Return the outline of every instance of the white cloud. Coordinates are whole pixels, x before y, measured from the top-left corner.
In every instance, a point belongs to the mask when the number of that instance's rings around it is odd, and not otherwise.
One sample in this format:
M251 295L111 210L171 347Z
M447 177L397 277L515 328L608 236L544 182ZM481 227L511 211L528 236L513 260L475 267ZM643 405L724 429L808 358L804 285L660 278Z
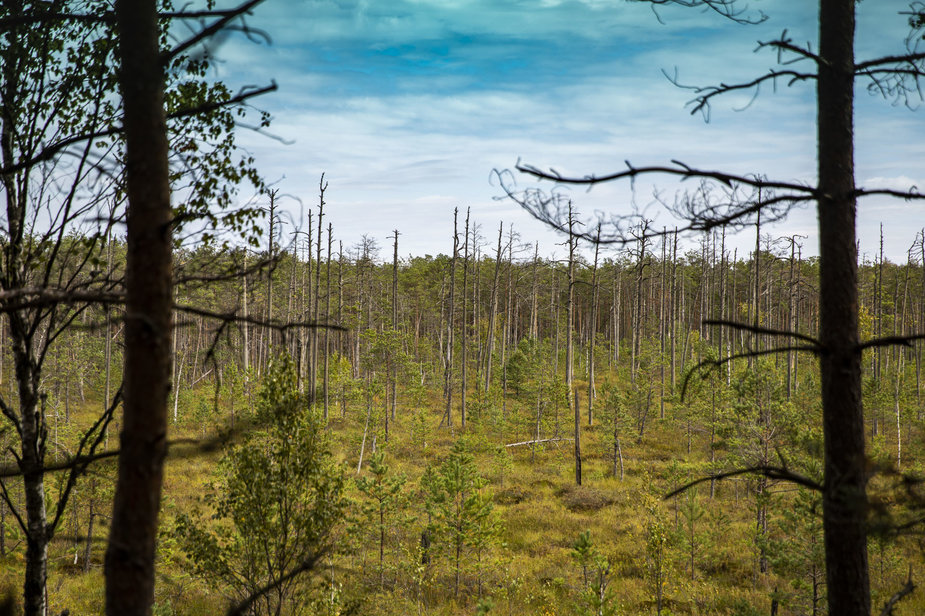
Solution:
M861 182L861 186L868 189L882 189L900 191L921 190L922 183L904 175L893 177L871 177L866 179Z
M502 219L515 222L525 239L544 236L544 250L554 250L555 240L510 202L493 200L501 191L487 182L491 168L510 168L517 159L570 174L607 173L623 167L625 158L636 164L664 164L674 157L702 167L809 182L815 177L815 116L812 83L764 91L746 112L733 111L751 99L747 94L719 98L709 125L683 108L692 93L672 86L658 71L678 67L682 82L703 85L749 79L775 65L774 53L751 54L757 39L773 39L786 26L796 43L814 38L814 8L801 0L774 3L771 22L759 27L736 27L707 12L674 10L659 12L667 25L658 25L647 7L601 0L528 2L524 0L400 0L393 2L290 2L262 5L253 21L274 35L275 46L268 48L232 41L222 49L221 77L235 85L278 79L281 93L254 103L274 113L273 132L296 142L290 147L245 132L241 137L269 178L311 204L322 170L330 181L329 214L340 237L359 238L364 232L383 237L397 226L402 233L402 252L446 252L452 208L470 206L487 229ZM860 94L857 113L858 174L867 186L922 177L923 126L919 117ZM634 197L626 185L572 191L582 213L628 207ZM804 254L815 253L815 214L810 208L794 212L780 233L807 233ZM868 31L882 38L905 31L881 26L885 17L877 9L872 30L858 24L864 45L876 50ZM637 183L636 202L647 205L655 182L669 195L680 185L657 179ZM884 212L885 203L871 202L862 207L862 243L869 242L870 217ZM890 217L908 229L913 205ZM897 234L897 245L912 241Z

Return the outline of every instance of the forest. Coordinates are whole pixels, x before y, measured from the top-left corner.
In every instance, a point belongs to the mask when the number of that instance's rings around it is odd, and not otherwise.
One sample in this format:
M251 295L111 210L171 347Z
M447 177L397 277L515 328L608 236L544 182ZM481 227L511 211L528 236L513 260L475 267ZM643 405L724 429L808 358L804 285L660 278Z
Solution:
M564 256L546 255L511 223L488 229L462 204L445 223L445 247L438 255L404 255L399 241L416 232L397 221L391 236L344 240L330 221L329 180L322 174L304 221L292 225L280 213L280 190L265 180L254 157L235 140L240 130L266 131L272 118L252 102L278 89L275 82L233 90L215 78L211 40L232 31L260 38L247 22L259 0L226 7L78 0L62 4L15 2L0 8L0 175L5 207L0 223L0 614L250 614L726 614L917 614L925 610L920 584L925 479L922 356L925 327L925 228L895 261L881 234L878 252L859 254L856 214L859 200L874 196L921 201L919 190L857 186L854 175L854 87L864 81L875 95L911 105L924 72L925 9L918 2L902 15L906 52L857 62L854 57L855 0L821 1L818 52L782 36L759 44L777 52L781 65L811 64L812 73L783 67L748 81L695 89L694 111L706 111L717 96L787 80L816 82L818 169L813 183L697 168L681 162L572 177L521 163L494 176L503 195L563 234ZM580 207L558 189L651 176L700 182L667 208L678 224L665 226L637 212L581 224ZM674 4L747 26L765 19L734 0L649 0L652 5ZM817 205L819 248L776 231L792 207ZM732 234L754 238L749 250L733 247ZM540 183L519 190L513 173Z
M776 330L813 331L818 323L818 258L802 258L800 238L755 234L755 250L744 256L728 249L720 231L684 252L675 233L618 250L571 244L570 258L545 260L508 225L488 232L463 212L447 224L447 255L400 258L399 236L343 246L320 211L300 241L258 252L200 247L175 253L178 271L198 274L177 287L177 306L194 306L200 314L177 311L170 411L171 440L159 541L155 613L211 614L282 576L309 557L307 572L276 588L257 613L373 613L769 613L825 613L825 567L819 516L822 442L817 363L801 351L761 355ZM919 535L895 531L921 515L918 487L907 482L922 472L923 389L921 345L865 351L864 401L870 464L880 471L870 482L880 530L870 536L873 601L883 604L923 560ZM56 340L43 379L50 463L67 461L121 379L120 321L114 311L90 307ZM114 469L105 460L91 467L73 490L49 550L51 611L101 612L99 576ZM925 264L921 232L901 264L876 255L860 264L862 338L917 332L925 315ZM21 576L23 536L5 505L0 543L8 583ZM332 322L345 328L278 329L243 321L229 325L207 315L246 314L259 323ZM97 248L109 272L124 268L124 242L114 240ZM13 364L4 341L3 384L14 398ZM248 260L274 266L227 280L220 273L240 270ZM915 613L923 606L915 593L896 613ZM738 472L761 467L782 469L778 478ZM751 332L709 324L732 320L753 325ZM10 482L8 496L19 507L22 488Z

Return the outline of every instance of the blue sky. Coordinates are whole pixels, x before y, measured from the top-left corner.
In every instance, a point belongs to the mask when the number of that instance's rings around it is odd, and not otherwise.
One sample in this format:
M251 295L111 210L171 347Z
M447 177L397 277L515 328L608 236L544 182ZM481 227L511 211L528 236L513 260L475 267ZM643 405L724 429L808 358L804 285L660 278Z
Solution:
M377 239L387 257L392 228L401 231L401 255L450 252L453 207L470 208L489 245L501 220L512 223L522 242L541 241L541 254L562 253L561 240L509 201L495 199L503 192L489 181L492 168L512 168L517 160L573 174L616 171L628 159L635 165L664 164L675 157L693 165L742 173L762 173L773 179L812 181L815 171L813 84L764 90L747 110L737 112L751 97L736 94L717 101L708 124L684 108L691 94L670 84L661 71L676 72L683 83L705 85L749 79L777 65L772 52L752 53L758 40L770 40L786 29L795 42L816 44L815 3L804 0L752 1L749 9L765 11L770 19L757 26L739 26L701 9L662 8L656 16L646 3L612 0L266 0L248 23L269 33L273 44L256 44L234 35L218 51L217 76L233 87L277 81L280 90L255 102L274 116L270 132L292 142L288 145L244 131L240 137L267 179L308 206L317 202L318 177L324 171L329 182L326 213L347 248L365 233ZM859 91L856 117L858 184L906 188L925 183L925 125L923 115ZM862 252L870 255L877 249L879 223L884 222L888 256L900 260L925 222L925 205L872 200L861 204L859 227ZM903 51L906 2L867 0L858 6L858 59ZM601 185L590 191L574 190L573 201L580 212L621 211L651 203L654 188L670 196L679 187L668 180L638 181L634 195L627 185ZM810 209L793 212L772 234L805 234L803 254L816 254L815 212ZM668 215L652 205L645 210L658 226L675 224ZM747 230L731 242L745 252L755 239ZM291 198L285 203L298 225L301 206Z

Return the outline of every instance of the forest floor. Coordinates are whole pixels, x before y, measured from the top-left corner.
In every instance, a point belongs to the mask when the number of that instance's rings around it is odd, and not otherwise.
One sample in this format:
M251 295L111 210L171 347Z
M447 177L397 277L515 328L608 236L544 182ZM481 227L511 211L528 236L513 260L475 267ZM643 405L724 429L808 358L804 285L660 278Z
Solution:
M537 445L503 446L530 439L531 428L512 401L508 421L472 414L466 429L439 427L440 410L417 415L400 405L386 443L381 429L369 431L365 447L366 465L374 447L383 449L393 472L405 473L408 499L388 535L380 574L376 534L366 525L345 523L338 528L338 548L314 575L324 613L345 613L351 604L357 614L657 614L718 614L742 616L773 613L772 603L784 614L812 614L814 591L824 614L824 569L818 569L821 546L819 511L801 510L808 496L787 483L771 482L766 491L767 517L762 526L755 478L741 477L715 482L713 496L709 482L669 500L665 494L709 472L709 434L700 428L687 435L685 423L673 419L670 405L664 418L652 418L642 436L627 428L621 439L624 476L613 475L612 430L595 418L590 427L582 417L583 485L575 486L573 427L567 408L547 420L542 438L559 439ZM420 539L427 517L419 482L425 469L443 460L463 432L502 526L500 535L481 551L465 550L458 592L454 586L454 569L450 551L434 545L430 564L421 565ZM174 533L176 514L202 507L222 451L177 448L168 465L163 497L156 614L220 614L229 601L223 592L196 576ZM112 465L101 465L80 483L74 505L77 515L65 521L51 549L48 588L51 614L99 614L103 612L102 568L111 493ZM875 611L904 584L911 568L914 579L924 568L923 548L917 536L870 541L871 582ZM361 500L354 483L366 414L354 408L345 419L333 408L329 428L332 450L347 479L347 491L352 500ZM211 406L211 392L204 389L189 408L181 408L170 439L210 439L229 418L201 408ZM0 581L10 594L19 595L24 551L14 520L7 513ZM918 590L895 609L896 615L925 613L925 594ZM586 530L598 560L580 560L575 544ZM908 435L910 456L921 453L921 433ZM94 519L89 564L85 560L91 500ZM354 520L361 515L359 505L350 509Z

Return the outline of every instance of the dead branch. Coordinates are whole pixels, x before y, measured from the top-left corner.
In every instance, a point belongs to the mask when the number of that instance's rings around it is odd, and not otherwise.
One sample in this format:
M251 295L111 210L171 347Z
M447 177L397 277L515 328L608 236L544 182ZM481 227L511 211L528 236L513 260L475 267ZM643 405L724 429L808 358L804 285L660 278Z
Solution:
M525 441L507 444L506 443L505 447L514 447L537 444L552 442L569 441L573 441L573 438L555 437L556 438L551 438Z
M781 330L751 325L734 321L715 319L707 319L702 322L706 325L722 326L741 331L745 331L757 334L795 338L809 343L813 345L821 346L820 342L814 338L800 333L786 330Z
M789 190L816 198L816 188L790 182L770 181L757 176L748 176L731 174L719 171L698 169L674 159L670 162L675 166L656 166L634 167L628 160L624 161L627 170L600 176L591 174L580 178L564 176L553 170L543 171L533 166L518 161L515 167L519 172L531 175L541 180L548 180L561 184L589 185L625 179L633 179L641 175L660 174L678 177L683 179L698 178L713 180L729 186L736 184L772 190Z
M893 610L897 603L914 591L916 587L912 580L912 566L910 565L906 583L884 603L884 606L880 613L880 616L892 616Z
M330 546L323 546L322 548L311 555L300 563L290 571L255 591L243 600L230 606L226 612L226 616L243 616L249 613L252 605L262 597L303 573L309 571L315 567L319 560L325 556L330 549Z
M163 54L161 60L165 64L170 60L205 39L210 37L227 28L228 24L235 19L247 13L263 0L249 0L235 8L227 11L213 23L196 34Z
M816 344L810 345L790 345L761 350L754 350L735 354L719 359L706 359L693 366L684 376L682 381L681 396L681 400L684 400L690 380L695 372L706 369L707 374L711 371L719 368L737 359L755 358L758 357L793 351L802 352L809 352L815 354L821 353L823 349L820 345Z
M120 134L125 130L119 125L102 130L73 136L61 140L46 146L33 156L9 165L0 169L0 176L16 173L50 160L68 147L84 142ZM242 89L238 94L228 99L178 110L168 115L168 119L175 119L187 117L209 112L225 107L241 103L249 99L278 89L276 82L271 80L271 85L261 88L251 87Z
M759 465L730 471L710 474L690 482L667 494L662 498L667 500L682 493L691 488L703 483L716 480L721 480L748 474L754 474L777 480L788 481L815 491L822 491L822 485L809 478L791 471L785 467Z
M734 22L745 25L755 25L767 21L767 15L761 11L749 16L750 10L747 4L743 6L736 6L743 4L737 0L647 0L655 11L655 6L674 5L689 8L705 8L713 11L721 16ZM656 12L656 18L662 21Z
M913 347L912 343L918 340L925 340L925 334L915 334L907 336L887 336L866 341L858 345L857 350L862 351L871 348L894 346L898 346Z
M713 98L733 92L744 90L754 90L753 98L740 110L749 107L760 93L760 86L768 82L776 89L779 80L785 79L788 87L798 82L817 79L817 73L809 73L792 70L780 70L770 69L764 74L749 81L733 84L720 83L714 86L690 86L681 84L676 76L672 77L663 71L667 79L676 87L693 91L695 96L686 104L691 107L691 114L701 113L708 122L710 118L710 105Z

